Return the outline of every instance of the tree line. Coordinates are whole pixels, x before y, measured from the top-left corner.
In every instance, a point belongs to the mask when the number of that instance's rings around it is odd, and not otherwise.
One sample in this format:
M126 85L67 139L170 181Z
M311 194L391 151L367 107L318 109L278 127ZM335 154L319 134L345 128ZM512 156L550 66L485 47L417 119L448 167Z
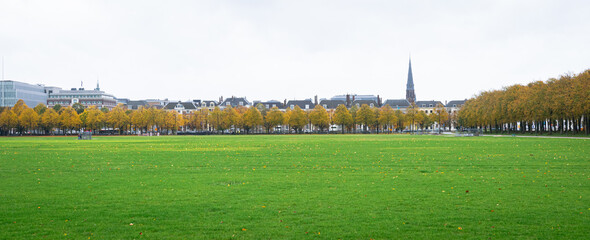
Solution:
M524 85L516 84L499 90L485 91L468 100L458 114L458 121L461 126L481 129L486 132L507 133L520 133L551 134L555 133L566 134L590 133L590 80L590 69L578 74L569 74L543 81L537 81Z
M444 107L440 104L433 108L432 113L426 113L413 104L404 112L392 109L388 104L379 108L366 105L359 106L352 106L349 110L345 105L340 105L335 109L327 110L319 104L309 111L302 110L299 106L283 111L275 107L268 109L261 104L250 107L239 106L234 108L228 107L223 109L216 107L212 110L206 108L181 114L175 111L167 111L162 109L142 107L136 110L129 110L121 103L111 110L105 108L99 109L93 106L86 108L80 104L75 104L69 108L58 105L48 109L44 104L39 104L31 109L20 99L13 107L3 109L0 113L0 135L21 135L34 134L38 135L59 134L74 134L80 131L108 131L117 134L158 133L162 134L193 133L201 132L212 133L301 133L307 130L318 133L333 132L332 126L338 125L341 133L388 133L430 128L436 124L448 129L458 119L453 114L449 115Z

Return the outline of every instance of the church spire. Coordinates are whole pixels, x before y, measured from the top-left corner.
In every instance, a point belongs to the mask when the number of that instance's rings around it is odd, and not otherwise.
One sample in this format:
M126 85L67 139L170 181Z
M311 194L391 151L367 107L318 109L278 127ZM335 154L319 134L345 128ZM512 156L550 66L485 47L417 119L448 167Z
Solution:
M411 65L411 59L410 57L409 64L408 77L407 81L406 92L406 99L411 103L415 103L416 99L414 88L413 77Z
M95 90L100 90L99 84L99 80L97 77L97 85Z

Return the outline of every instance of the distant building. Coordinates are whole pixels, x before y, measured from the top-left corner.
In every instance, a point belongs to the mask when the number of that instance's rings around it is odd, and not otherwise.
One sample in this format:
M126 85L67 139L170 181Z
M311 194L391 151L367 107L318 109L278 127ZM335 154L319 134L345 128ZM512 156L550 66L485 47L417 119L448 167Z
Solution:
M320 105L326 109L328 110L335 109L340 105L342 105L346 106L346 104L345 100L332 100L322 99L319 104Z
M125 105L127 105L127 109L132 110L136 110L142 107L147 108L149 108L150 107L146 100L131 100Z
M166 99L147 99L145 100L149 107L153 107L157 109L163 109L170 101L169 102L168 98L164 98Z
M314 105L311 99L306 99L304 100L291 100L287 102L286 107L287 108L292 110L296 107L294 106L299 106L301 109L306 110L310 110L314 108Z
M265 108L270 110L271 109L274 107L276 107L279 109L284 109L284 103L281 102L276 100L271 100L269 101L264 102L262 101L255 101L251 104L254 106L257 106L258 104L262 104Z
M406 99L389 99L384 102L384 105L389 105L392 109L397 110L402 110L404 113L408 107L409 107L411 103Z
M348 108L349 108L357 104L352 104L355 103L359 103L359 107L360 105L365 104L369 105L373 102L373 107L381 107L382 105L382 100L379 95L375 96L376 95L363 95L351 94L348 94L344 95L338 95L331 98L329 99L332 100L337 100L344 101L344 105Z
M117 102L115 97L111 94L106 93L100 89L97 83L97 87L93 90L86 90L83 88L72 88L69 90L61 90L54 92L50 94L47 100L47 106L52 107L56 105L67 106L71 106L76 103L79 103L86 107L92 106L96 106L98 108L106 108L110 110L116 106Z
M331 98L330 100L339 100L346 101L347 97L352 98L354 98L354 100L372 100L377 101L378 97L379 96L371 95L362 95L352 94L348 94L346 95L337 95Z
M361 107L361 106L366 104L367 105L370 107L379 107L378 103L374 100L355 100L352 102L352 106L354 106Z
M218 103L216 101L212 100L202 100L200 104L199 109L206 108L210 111L213 111L216 106L218 106Z
M197 108L193 102L183 102L179 101L176 103L169 103L163 108L166 110L174 110L180 114L184 114L197 110Z
M419 109L424 112L429 114L434 112L434 108L439 104L443 105L444 106L441 101L437 101L431 100L433 101L417 101L416 104Z
M223 108L230 107L235 108L239 106L250 107L251 105L249 101L244 97L236 97L232 96L231 98L228 98L224 100L219 104L220 108L225 109Z
M464 105L466 101L467 100L452 100L447 103L445 107L448 113L457 113Z
M48 94L45 86L41 85L35 85L17 81L9 80L2 80L0 83L0 107L13 107L19 99L22 99L26 105L32 108L41 103L46 104Z
M126 98L117 98L115 99L117 104L121 103L125 105L127 105L130 101L130 99Z

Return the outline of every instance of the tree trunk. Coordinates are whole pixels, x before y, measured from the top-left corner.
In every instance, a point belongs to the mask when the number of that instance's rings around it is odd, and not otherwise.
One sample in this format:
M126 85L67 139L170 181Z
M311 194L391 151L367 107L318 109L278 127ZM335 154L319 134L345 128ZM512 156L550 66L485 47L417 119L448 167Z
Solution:
M586 114L585 116L584 114L584 121L586 125L585 127L585 131L586 135L589 135L590 133L590 122L588 118L590 114Z
M588 135L590 132L589 127L590 129L590 122L588 120L588 116L590 115L586 114L583 116L585 125L584 130L585 130L585 134Z
M564 123L563 119L560 118L559 121L558 127L560 134L563 134L564 130L563 121Z

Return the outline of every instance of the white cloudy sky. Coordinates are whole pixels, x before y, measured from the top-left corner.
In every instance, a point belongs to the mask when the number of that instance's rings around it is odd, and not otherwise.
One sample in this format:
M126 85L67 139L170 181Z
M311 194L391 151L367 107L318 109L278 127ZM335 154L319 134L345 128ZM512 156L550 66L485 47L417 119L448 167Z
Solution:
M246 96L249 100L292 99L311 98L315 95L324 98L347 93L380 95L384 98L404 98L408 66L408 57L411 52L416 94L419 100L447 100L468 98L481 91L558 76L565 73L578 73L590 67L590 1L539 0L443 1L342 1L299 0L295 1L220 1L54 1L0 0L0 55L4 57L5 79L69 88L76 87L83 81L86 88L94 87L98 76L102 89L117 96L134 99L167 98L178 100L199 99L217 99L221 96Z

